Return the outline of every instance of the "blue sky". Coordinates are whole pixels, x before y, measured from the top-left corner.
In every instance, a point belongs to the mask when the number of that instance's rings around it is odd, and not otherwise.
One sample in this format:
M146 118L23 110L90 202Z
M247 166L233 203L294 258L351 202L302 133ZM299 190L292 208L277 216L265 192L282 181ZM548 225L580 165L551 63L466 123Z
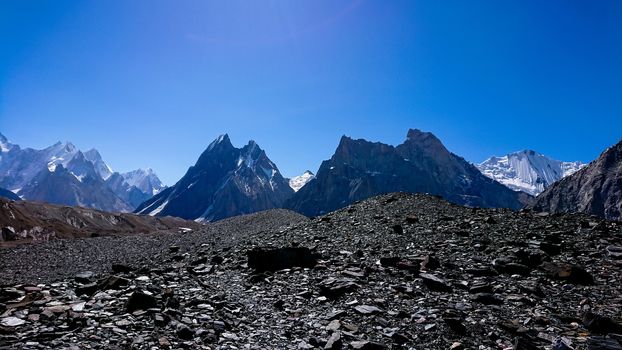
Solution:
M121 171L150 166L170 185L180 178L214 137L227 132L237 147L254 138L287 177L308 169L317 170L321 161L331 156L342 134L395 144L402 142L409 127L434 132L451 151L477 163L490 156L530 148L558 159L589 161L622 137L622 1L410 1L288 1L113 1L19 1L0 1L0 131L17 144L39 148L68 139L82 149L97 148L112 167Z

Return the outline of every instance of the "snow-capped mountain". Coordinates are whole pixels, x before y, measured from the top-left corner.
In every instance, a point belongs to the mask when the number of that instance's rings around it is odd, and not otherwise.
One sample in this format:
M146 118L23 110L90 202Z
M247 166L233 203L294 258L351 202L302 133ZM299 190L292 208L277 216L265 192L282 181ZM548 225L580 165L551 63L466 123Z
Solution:
M103 161L101 156L96 149L92 149L84 152L84 157L94 165L96 171L103 180L107 180L113 173L113 171L108 164Z
M65 167L78 151L74 145L68 142L64 144L59 142L42 150L36 150L29 148L22 149L19 145L12 144L5 137L0 134L0 142L2 142L2 149L0 159L0 186L8 189L16 193L27 184L44 169L53 168L60 163Z
M555 182L581 169L585 164L579 161L571 162L565 162L553 159L531 150L525 150L498 157L494 156L477 165L478 169L485 175L501 183L514 190L524 192L535 196L542 192Z
M109 211L130 211L143 201L150 198L164 187L153 171L140 169L124 174L115 173L112 169L102 158L98 151L94 149L82 152L69 142L64 143L58 142L53 145L43 149L22 148L18 145L13 144L0 133L0 186L14 192L24 199L41 201L59 204L84 206ZM121 182L109 181L115 174L121 178Z
M139 169L121 174L125 181L129 186L133 186L145 193L150 193L152 196L157 194L165 187L155 173L150 167L146 169Z
M310 171L306 170L302 175L296 176L290 179L289 182L289 186L296 192L297 192L310 181L314 179L315 175Z
M200 221L213 221L232 216L280 207L286 199L294 193L275 165L254 141L250 141L243 148L237 148L232 145L227 134L220 136L210 144L197 161L175 185L164 190L138 207L136 213L163 216L167 215Z

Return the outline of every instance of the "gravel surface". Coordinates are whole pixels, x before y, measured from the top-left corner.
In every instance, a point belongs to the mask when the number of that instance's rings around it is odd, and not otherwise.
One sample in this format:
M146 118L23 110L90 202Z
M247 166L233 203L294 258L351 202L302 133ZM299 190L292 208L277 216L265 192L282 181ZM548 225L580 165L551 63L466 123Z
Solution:
M182 235L140 236L89 243L114 252L116 259L135 254L136 258L110 269L113 258L103 264L87 264L88 258L79 258L92 272L48 274L50 280L69 276L53 284L17 285L0 289L0 348L147 349L169 348L208 349L536 349L620 349L622 340L621 312L622 298L622 230L620 224L582 215L550 215L502 210L479 210L452 205L427 195L386 194L309 221L288 212L274 211L209 225L204 232ZM97 249L83 250L85 241L66 241L64 248L72 254L89 256ZM54 258L65 268L76 258ZM19 251L3 252L3 259ZM11 259L29 256L23 252Z
M21 245L11 248L0 249L0 260L11 266L0 269L0 286L21 283L48 283L72 276L82 271L92 271L98 273L109 271L113 264L149 264L156 266L175 255L199 249L202 244L218 244L229 245L236 244L237 240L254 235L264 230L273 231L308 221L306 217L288 210L275 209L232 218L205 225L205 227L197 231L186 233L180 233L176 230L151 234L112 236L53 240L29 245ZM180 246L180 252L170 252L169 246Z

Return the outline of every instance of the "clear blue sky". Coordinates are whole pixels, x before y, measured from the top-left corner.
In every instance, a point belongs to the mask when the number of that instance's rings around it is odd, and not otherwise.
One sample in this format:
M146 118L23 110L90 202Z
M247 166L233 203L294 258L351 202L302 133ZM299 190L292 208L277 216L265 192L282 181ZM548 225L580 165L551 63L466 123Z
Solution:
M383 1L275 1L136 1L45 1L0 1L0 132L23 146L44 147L58 140L69 140L84 150L95 146L114 169L124 171L139 167L153 167L167 184L174 184L216 135L227 132L237 147L254 138L287 177L309 169L316 171L321 161L331 156L342 134L395 144L401 143L409 127L435 132L450 150L474 162L528 147L558 159L589 161L622 136L622 1L498 1Z

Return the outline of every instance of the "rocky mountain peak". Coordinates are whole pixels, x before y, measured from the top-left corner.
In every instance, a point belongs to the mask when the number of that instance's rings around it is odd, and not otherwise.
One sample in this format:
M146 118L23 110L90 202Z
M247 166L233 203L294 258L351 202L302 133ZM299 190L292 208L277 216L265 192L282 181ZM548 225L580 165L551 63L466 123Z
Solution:
M102 159L101 154L95 149L93 148L89 150L84 152L83 153L84 157L89 160L94 162L95 161L101 161Z
M407 135L407 140L402 144L409 147L407 148L411 148L415 147L419 150L423 150L427 152L435 155L448 154L449 152L442 143L433 133L429 132L424 132L418 129L409 129Z
M213 141L209 144L206 150L207 151L216 151L222 149L228 149L233 148L233 146L230 140L229 135L225 133L220 135Z
M76 146L70 142L66 142L64 146L64 150L71 153L76 151Z
M137 209L138 213L161 216L168 215L203 221L212 221L240 214L278 207L294 193L275 165L255 141L249 141L243 148L237 148L232 145L227 134L223 134L213 141L201 155L195 165L173 186L161 192L151 199L141 204Z
M254 140L250 140L247 145L242 148L240 152L240 158L242 159L255 161L259 159L262 155L265 156L265 153Z
M377 194L399 191L417 193L425 192L441 196L457 204L484 207L505 207L517 209L523 205L517 194L505 187L485 177L472 165L448 151L433 133L412 129L407 132L407 141L396 147L378 142L372 142L362 139L354 140L346 136L342 138L333 156L322 163L315 179L303 187L286 203L286 207L311 216L319 215L342 207L352 202L364 199Z
M4 135L0 133L0 152L7 152L11 149L13 145L10 142Z

